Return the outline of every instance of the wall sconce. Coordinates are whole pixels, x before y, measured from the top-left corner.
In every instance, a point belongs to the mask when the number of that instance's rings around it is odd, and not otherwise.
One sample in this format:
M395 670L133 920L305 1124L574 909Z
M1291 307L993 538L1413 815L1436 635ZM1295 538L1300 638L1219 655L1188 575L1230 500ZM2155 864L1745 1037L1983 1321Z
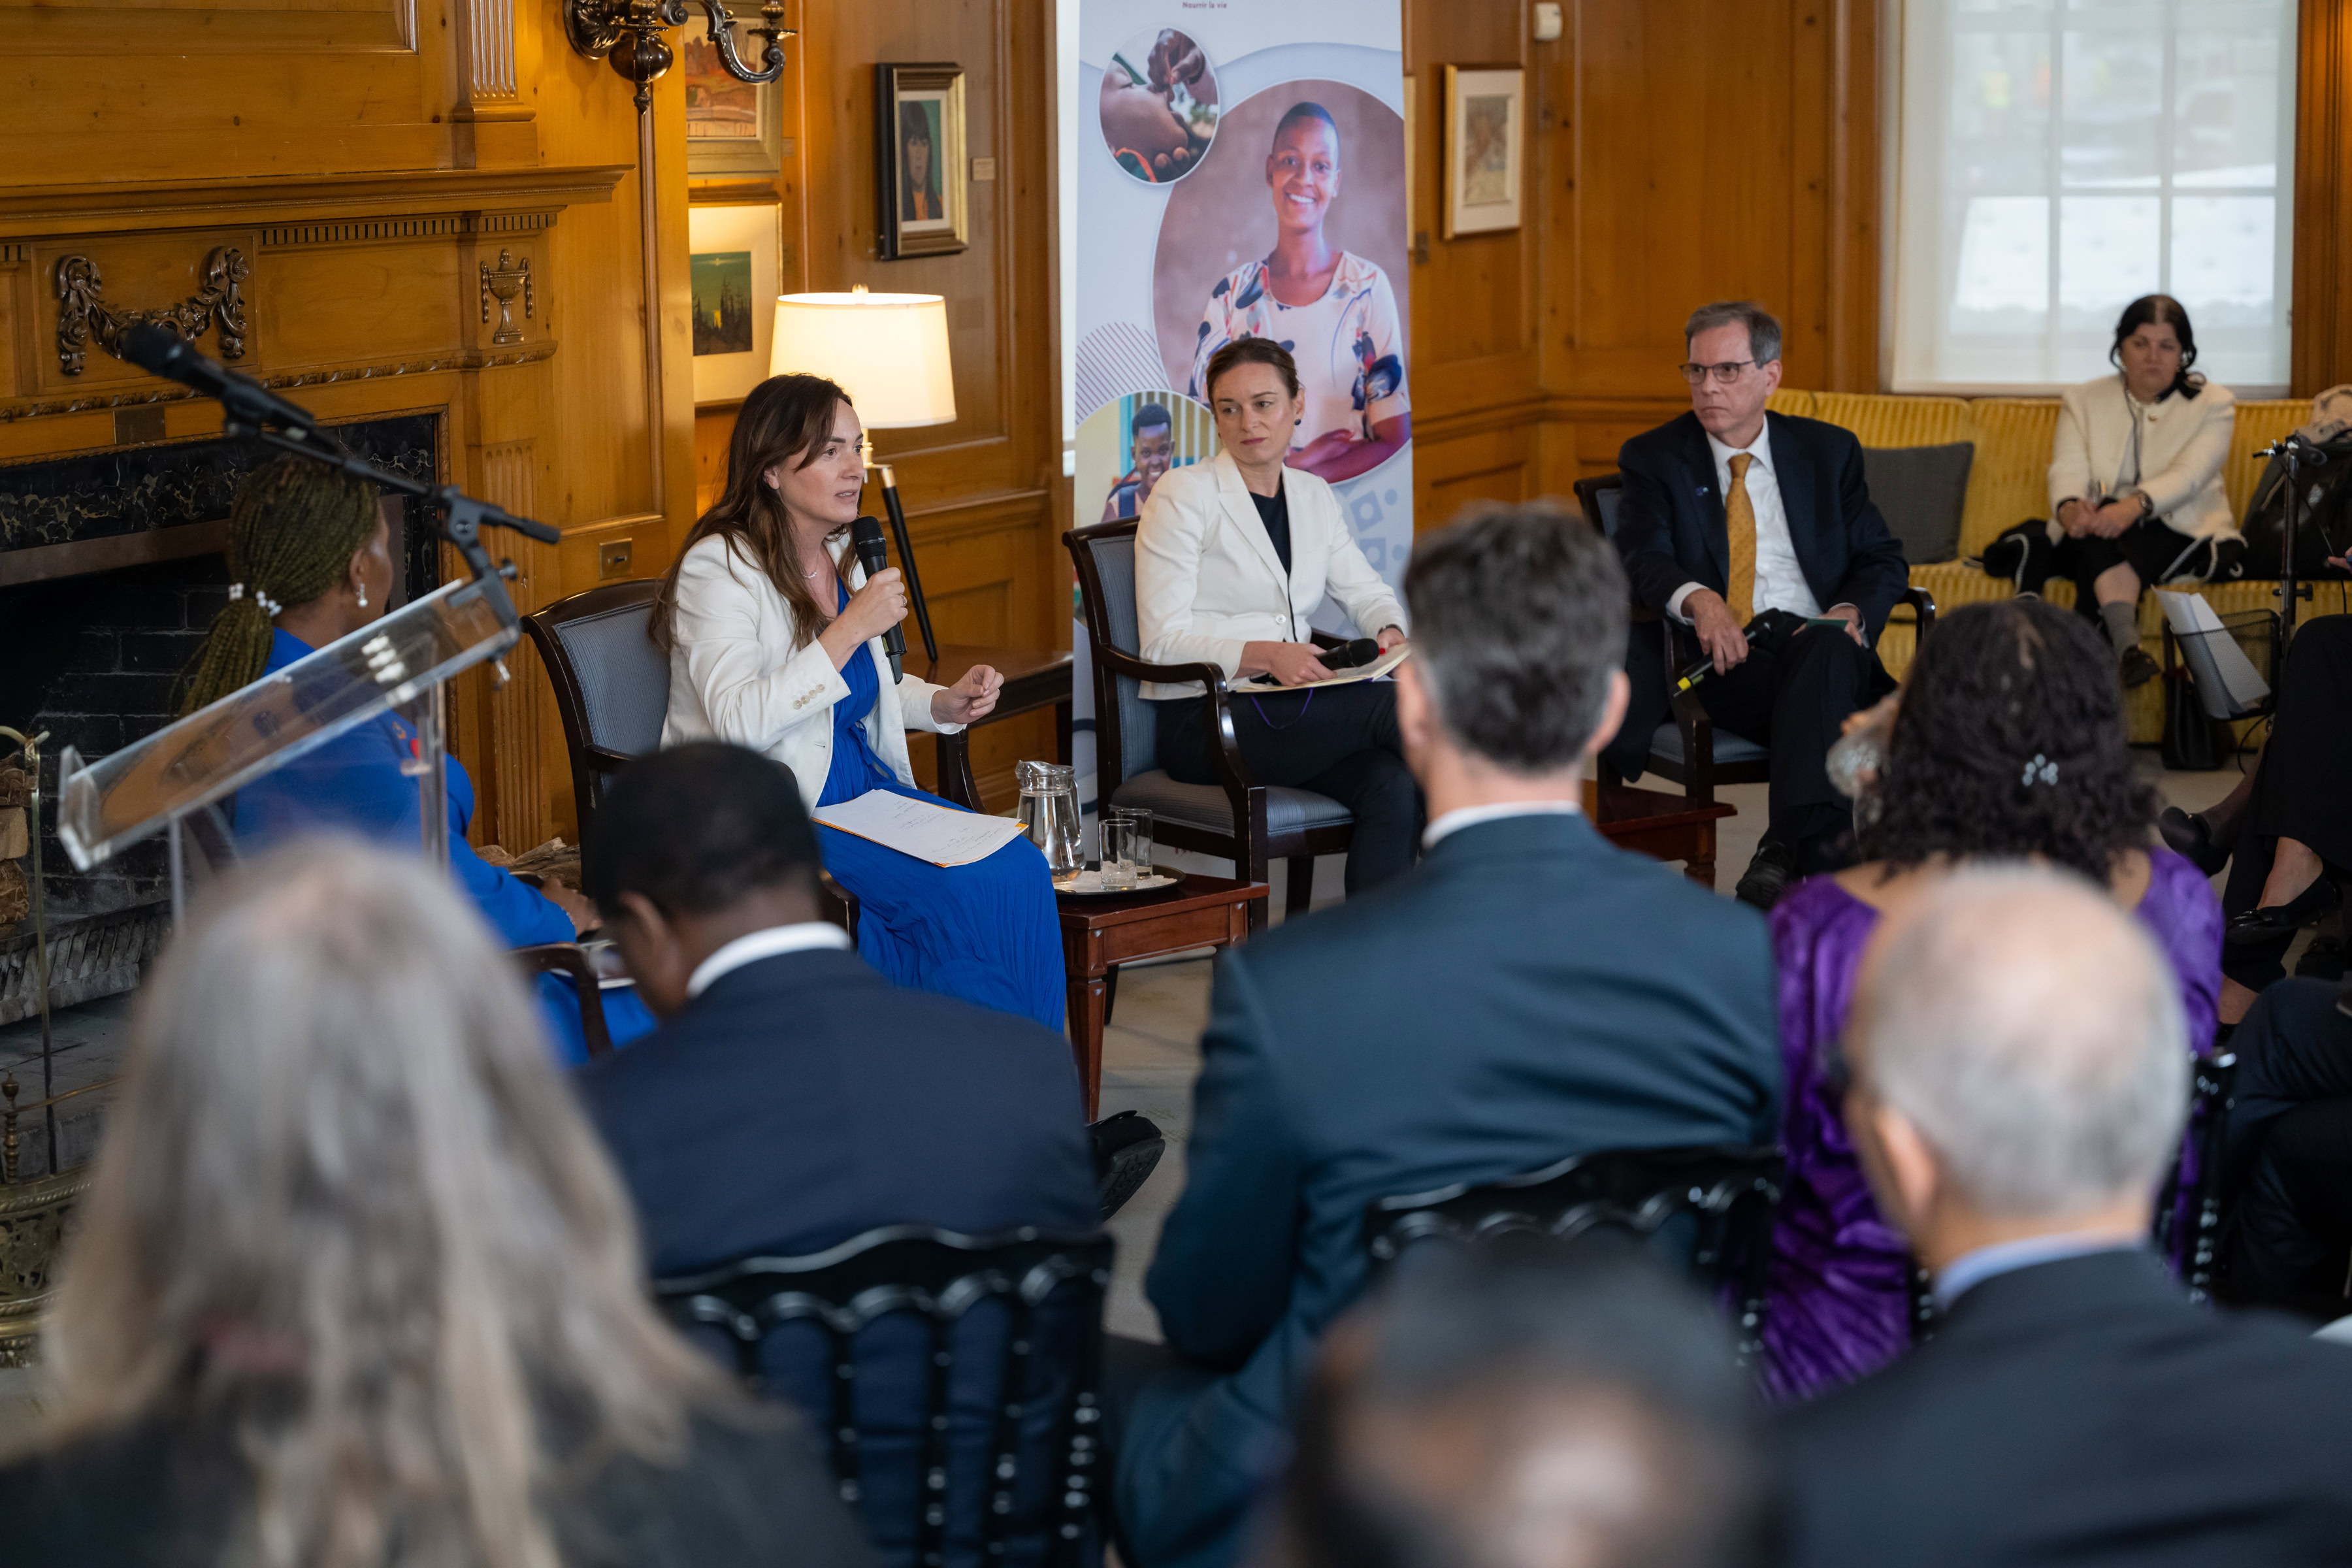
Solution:
M689 15L688 0L562 0L562 17L567 35L576 52L588 58L606 58L616 73L635 84L635 104L641 115L650 108L650 84L668 71L676 54L663 36L666 29L685 24ZM761 24L745 29L752 38L767 40L759 71L745 66L736 46L733 19L723 0L697 0L707 15L709 35L724 68L736 79L753 85L775 81L782 74L785 61L781 40L796 36L796 30L783 27L784 0L764 0Z

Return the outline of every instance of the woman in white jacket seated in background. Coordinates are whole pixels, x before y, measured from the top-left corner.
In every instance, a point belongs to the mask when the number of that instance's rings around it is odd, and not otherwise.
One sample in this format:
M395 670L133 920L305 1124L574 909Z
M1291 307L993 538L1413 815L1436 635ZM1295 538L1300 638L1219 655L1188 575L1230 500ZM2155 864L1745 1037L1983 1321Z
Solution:
M1330 484L1285 462L1304 403L1293 355L1268 339L1241 338L1215 352L1203 378L1222 447L1212 460L1172 470L1157 483L1138 523L1135 565L1141 657L1153 663L1213 663L1229 680L1264 673L1289 687L1328 676L1311 637L1309 618L1328 593L1384 652L1404 640L1404 610L1350 536ZM1410 868L1421 830L1422 797L1403 761L1392 684L1379 680L1282 694L1235 695L1231 710L1243 760L1257 783L1310 790L1340 802L1354 817L1344 881L1351 898ZM1180 784L1218 783L1206 706L1197 683L1145 683L1140 695L1155 702L1159 761Z
M2143 587L2173 580L2223 581L2237 576L2244 552L2225 493L2222 471L2234 431L2234 399L2230 390L2190 373L2196 358L2193 331L2184 309L2169 296L2149 295L2135 300L2121 313L2109 357L2119 370L2064 392L2049 475L2052 537L2061 566L2075 580L2078 610L2101 621L2118 658L2124 685L2137 686L2159 673L2156 662L2140 646L2137 607Z
M650 633L669 654L672 679L663 743L715 739L755 749L791 769L810 808L848 801L877 789L950 805L914 788L906 731L954 732L993 710L1003 679L982 665L948 688L908 677L893 687L880 637L905 617L908 597L897 567L866 577L846 542L865 486L860 423L846 395L831 380L787 374L766 380L745 399L731 437L727 486L719 502L698 521L656 604ZM893 982L1024 1015L1059 1030L1065 1015L1062 958L1051 877L1042 854L1024 837L975 863L944 868L819 824L825 868L860 901L858 952Z

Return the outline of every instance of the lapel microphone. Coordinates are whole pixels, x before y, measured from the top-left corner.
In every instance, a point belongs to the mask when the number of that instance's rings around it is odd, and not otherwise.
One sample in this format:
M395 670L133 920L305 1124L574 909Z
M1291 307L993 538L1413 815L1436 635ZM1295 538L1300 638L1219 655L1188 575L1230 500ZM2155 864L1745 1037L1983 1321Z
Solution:
M868 580L887 568L888 561L881 524L872 516L861 516L851 525L850 535L853 548ZM882 636L894 683L903 682L903 658L907 647L902 627L895 623Z

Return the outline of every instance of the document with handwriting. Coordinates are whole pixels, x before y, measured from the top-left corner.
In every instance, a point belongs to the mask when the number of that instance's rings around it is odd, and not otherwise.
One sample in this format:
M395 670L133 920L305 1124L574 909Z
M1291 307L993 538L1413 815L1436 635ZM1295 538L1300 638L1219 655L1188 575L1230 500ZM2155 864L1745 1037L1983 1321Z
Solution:
M817 807L812 814L814 821L940 867L959 866L985 858L1022 834L1021 825L1015 820L933 805L877 788L848 802Z

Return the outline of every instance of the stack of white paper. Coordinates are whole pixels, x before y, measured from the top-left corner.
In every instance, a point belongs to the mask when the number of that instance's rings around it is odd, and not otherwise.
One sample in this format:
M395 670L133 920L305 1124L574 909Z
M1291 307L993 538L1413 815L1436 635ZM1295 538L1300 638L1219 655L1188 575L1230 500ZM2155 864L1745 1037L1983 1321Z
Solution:
M848 802L818 807L811 814L816 822L877 843L938 866L950 867L979 861L996 852L1023 833L1019 821L932 805L878 788Z

